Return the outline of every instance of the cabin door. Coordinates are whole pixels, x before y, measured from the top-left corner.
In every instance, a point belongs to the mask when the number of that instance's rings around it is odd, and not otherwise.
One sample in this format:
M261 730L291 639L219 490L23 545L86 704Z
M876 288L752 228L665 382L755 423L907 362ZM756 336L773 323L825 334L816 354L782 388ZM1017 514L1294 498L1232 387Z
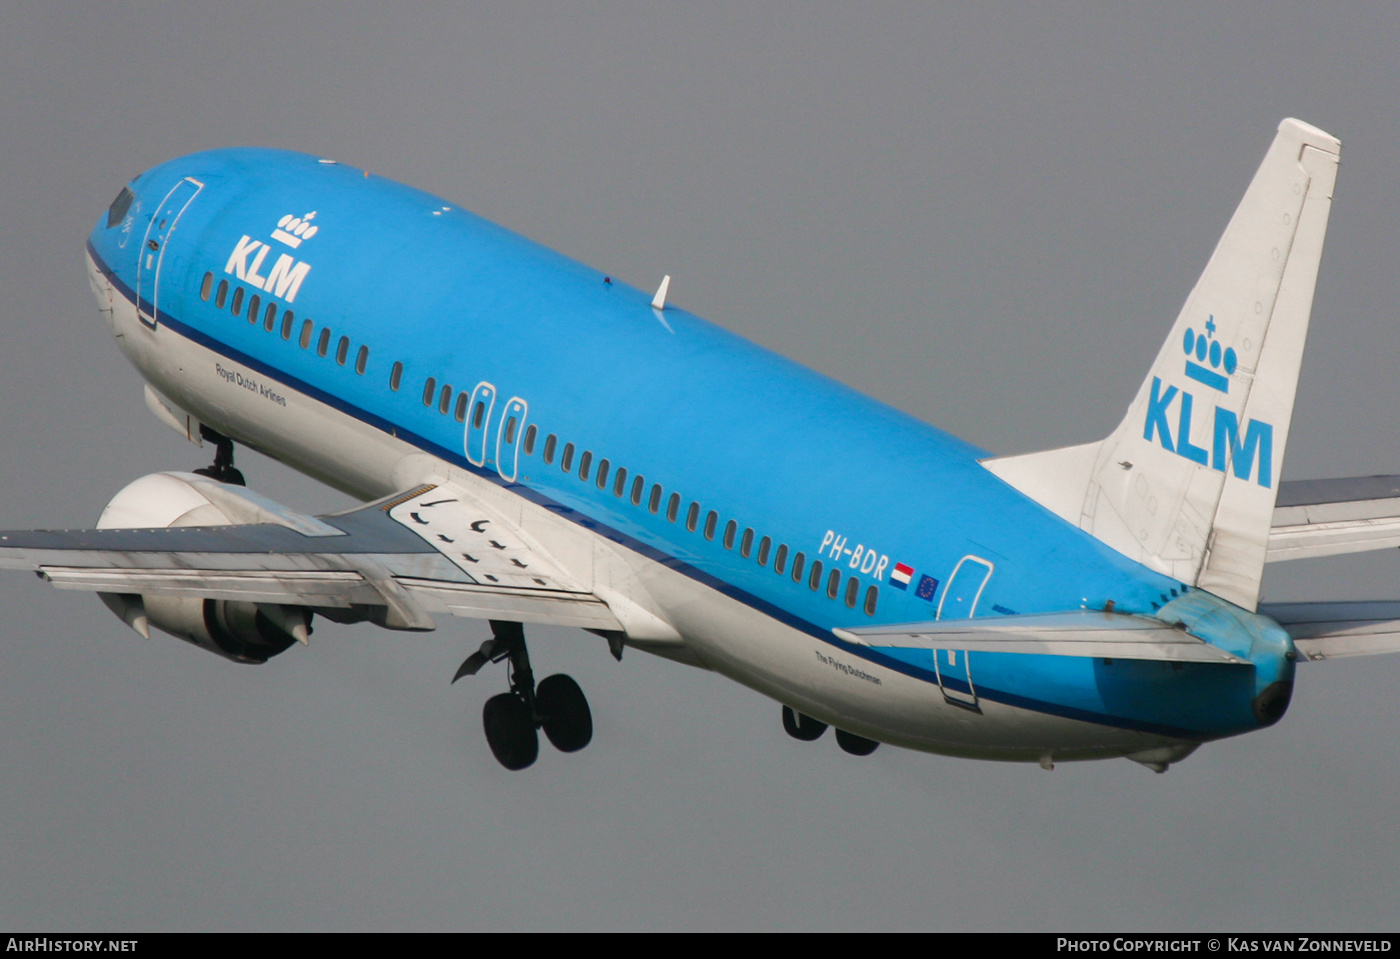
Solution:
M973 618L979 600L993 569L993 563L969 554L960 560L944 590L937 616L939 620L957 620ZM968 655L965 650L934 650L935 669L940 688L949 703L971 709L978 709L978 699L969 668Z
M136 298L140 319L152 329L158 325L161 299L161 269L166 259L166 249L181 215L204 184L191 178L184 178L172 188L156 210L148 226L137 266Z
M490 383L482 382L475 387L471 396L465 433L465 454L468 461L478 467L486 465L489 449L488 432L491 422L496 390Z

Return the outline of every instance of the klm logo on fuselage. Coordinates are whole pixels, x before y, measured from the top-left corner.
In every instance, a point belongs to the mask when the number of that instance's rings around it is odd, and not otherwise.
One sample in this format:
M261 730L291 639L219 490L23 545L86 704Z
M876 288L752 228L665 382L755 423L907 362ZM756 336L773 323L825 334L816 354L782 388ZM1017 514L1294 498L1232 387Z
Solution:
M1160 377L1153 376L1144 424L1144 438L1150 442L1155 441L1167 450L1199 464L1224 472L1229 468L1237 478L1247 480L1257 472L1257 483L1264 488L1272 487L1273 429L1271 424L1249 418L1242 431L1236 412L1215 405L1209 449L1192 441L1192 431L1197 396L1175 386L1164 386ZM1182 345L1187 356L1184 372L1187 377L1218 393L1228 395L1231 377L1239 362L1233 348L1222 349L1220 342L1214 338L1216 327L1212 315L1201 334L1188 328ZM1174 433L1171 409L1175 403L1177 410ZM1205 437L1198 433L1197 440L1204 441Z
M287 253L281 253L266 275L261 274L266 259L272 248L268 243L243 235L236 244L227 262L224 272L290 303L294 302L301 285L311 268L310 264L299 261ZM271 234L272 239L294 249L315 235L319 228L311 224L317 214L313 211L299 218L289 214L283 216Z

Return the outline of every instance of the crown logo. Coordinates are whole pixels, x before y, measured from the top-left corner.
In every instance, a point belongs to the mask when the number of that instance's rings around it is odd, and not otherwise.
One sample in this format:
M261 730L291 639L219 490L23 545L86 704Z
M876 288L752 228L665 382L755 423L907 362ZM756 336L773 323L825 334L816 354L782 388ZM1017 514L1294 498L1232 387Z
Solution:
M1217 327L1211 314L1201 334L1188 327L1184 335L1183 348L1188 358L1184 369L1188 377L1222 393L1229 393L1229 377L1237 370L1237 355L1233 348L1222 349L1220 341L1214 338ZM1202 365L1208 362L1209 368ZM1224 374L1217 371L1223 368Z
M277 228L272 231L273 238L293 248L299 247L302 242L311 238L317 233L319 228L310 222L317 216L316 211L312 211L299 218L291 214L284 215L278 222Z

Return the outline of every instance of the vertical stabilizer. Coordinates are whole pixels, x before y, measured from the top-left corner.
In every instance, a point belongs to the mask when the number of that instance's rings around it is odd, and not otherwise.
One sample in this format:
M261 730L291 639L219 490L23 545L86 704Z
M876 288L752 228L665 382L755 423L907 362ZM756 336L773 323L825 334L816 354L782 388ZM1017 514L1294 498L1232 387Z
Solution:
M1082 446L984 461L986 467L1011 485L1134 560L1251 610L1256 606L1339 157L1339 140L1295 119L1281 123L1278 134L1120 426L1103 441Z

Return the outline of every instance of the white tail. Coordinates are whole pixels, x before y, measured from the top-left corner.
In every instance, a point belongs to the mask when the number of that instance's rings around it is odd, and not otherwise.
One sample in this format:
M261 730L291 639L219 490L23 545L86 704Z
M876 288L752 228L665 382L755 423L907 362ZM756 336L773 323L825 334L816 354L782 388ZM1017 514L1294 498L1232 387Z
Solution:
M1122 423L1107 439L1087 445L983 461L986 467L1010 485L1134 560L1251 610L1255 610L1341 147L1337 138L1292 118L1279 125L1279 132Z

